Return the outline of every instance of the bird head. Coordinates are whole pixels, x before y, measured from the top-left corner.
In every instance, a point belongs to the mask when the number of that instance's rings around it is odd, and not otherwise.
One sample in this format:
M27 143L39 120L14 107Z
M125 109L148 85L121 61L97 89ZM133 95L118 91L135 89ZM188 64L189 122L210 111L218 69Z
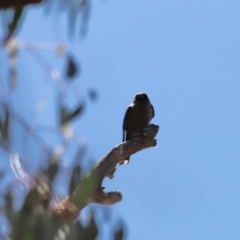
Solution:
M147 94L143 92L139 93L138 93L135 95L134 102L149 102L149 99Z

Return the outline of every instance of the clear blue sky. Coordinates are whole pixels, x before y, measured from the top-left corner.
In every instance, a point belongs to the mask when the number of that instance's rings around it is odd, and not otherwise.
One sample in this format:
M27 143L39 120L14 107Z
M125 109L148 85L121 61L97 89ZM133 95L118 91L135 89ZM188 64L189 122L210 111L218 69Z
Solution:
M176 240L240 240L240 56L240 2L236 0L189 1L185 0L173 1L141 1L92 1L92 9L86 38L69 41L64 18L45 16L39 8L29 7L20 31L17 36L20 40L30 42L65 42L81 62L82 72L77 81L84 86L94 86L99 93L99 101L93 104L89 102L87 110L82 118L74 122L76 132L85 136L89 150L96 161L108 152L111 148L120 143L122 136L121 126L125 110L137 92L142 91L147 92L155 108L156 116L152 122L161 126L160 131L157 136L158 146L132 155L130 164L119 167L113 180L104 180L106 190L120 190L123 195L123 201L111 207L115 213L121 215L128 226L127 239ZM28 88L28 96L19 95L18 108L33 107L43 94L43 88L52 83L47 76L27 54L21 53L22 60L18 67L20 78L27 78L28 87L19 84L19 91ZM61 70L59 60L53 57L51 64ZM47 57L49 53L42 52L43 56ZM38 68L29 72L24 70ZM33 99L30 103L27 97Z

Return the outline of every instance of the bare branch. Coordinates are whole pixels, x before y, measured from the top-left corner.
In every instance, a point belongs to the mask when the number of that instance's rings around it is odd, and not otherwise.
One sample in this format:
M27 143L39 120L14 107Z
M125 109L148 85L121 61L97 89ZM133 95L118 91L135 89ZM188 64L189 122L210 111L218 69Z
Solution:
M92 171L84 180L80 182L73 195L68 198L64 200L66 206L66 202L72 203L76 206L79 211L83 208L90 203L97 203L110 205L118 202L122 200L122 195L119 191L113 192L104 193L104 187L102 187L102 182L105 177L113 178L117 165L125 159L131 155L137 152L147 148L156 146L156 140L154 139L160 127L151 123L142 133L138 135L134 138L126 142L124 142L115 147L106 155L99 161ZM63 204L59 204L54 211L56 214L60 213L61 218L61 212L67 212L62 209L60 211L56 209L60 207L63 208Z
M0 3L0 8L6 9L7 8L16 7L20 7L25 6L29 4L38 4L42 2L42 0L1 0Z
M154 139L159 129L159 126L152 124L150 124L142 133L138 135L134 138L126 142L124 142L113 148L107 155L103 157L95 167L98 172L99 178L99 184L101 185L103 179L106 177L112 178L115 171L116 166L120 163L125 159L131 155L146 148L156 146L156 140Z

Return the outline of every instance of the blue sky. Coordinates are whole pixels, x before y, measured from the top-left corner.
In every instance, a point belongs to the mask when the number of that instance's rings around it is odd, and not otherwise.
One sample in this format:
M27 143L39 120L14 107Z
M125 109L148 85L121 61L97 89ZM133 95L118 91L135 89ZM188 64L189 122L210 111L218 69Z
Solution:
M130 164L119 167L113 180L104 180L106 190L120 190L124 196L122 202L110 207L115 214L122 216L127 226L127 239L178 240L236 240L240 238L240 124L240 1L186 1L136 1L117 1L93 1L87 35L84 39L77 38L70 40L68 36L65 18L43 14L43 10L39 8L29 7L21 28L17 35L18 39L28 42L65 42L81 63L82 72L77 81L84 86L94 87L99 92L99 100L95 103L88 102L87 110L82 118L74 122L74 128L77 134L85 136L89 154L97 161L113 147L121 142L122 134L121 127L125 111L136 93L142 91L147 92L155 109L156 115L152 122L161 126L157 137L158 145L154 148L144 150L132 156ZM18 92L12 97L20 100L15 104L21 112L27 115L27 106L32 109L43 95L45 86L56 87L45 72L24 51L20 56L21 61L18 66L19 78ZM42 50L41 54L51 62L52 66L62 69L62 60L57 58L51 53ZM47 123L43 116L36 117L36 122ZM27 95L19 92L28 91Z

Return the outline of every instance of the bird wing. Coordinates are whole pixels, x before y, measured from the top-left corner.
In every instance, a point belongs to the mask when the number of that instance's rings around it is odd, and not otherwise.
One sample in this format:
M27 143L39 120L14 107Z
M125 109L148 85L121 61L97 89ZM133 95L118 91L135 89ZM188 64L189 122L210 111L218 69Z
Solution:
M125 115L123 121L122 132L123 130L123 136L122 140L123 142L126 141L127 137L126 130L125 132L126 126L126 122L128 117L132 110L132 105L130 105L127 109L125 113Z
M154 118L155 114L154 108L152 104L151 103L152 113L152 118Z

